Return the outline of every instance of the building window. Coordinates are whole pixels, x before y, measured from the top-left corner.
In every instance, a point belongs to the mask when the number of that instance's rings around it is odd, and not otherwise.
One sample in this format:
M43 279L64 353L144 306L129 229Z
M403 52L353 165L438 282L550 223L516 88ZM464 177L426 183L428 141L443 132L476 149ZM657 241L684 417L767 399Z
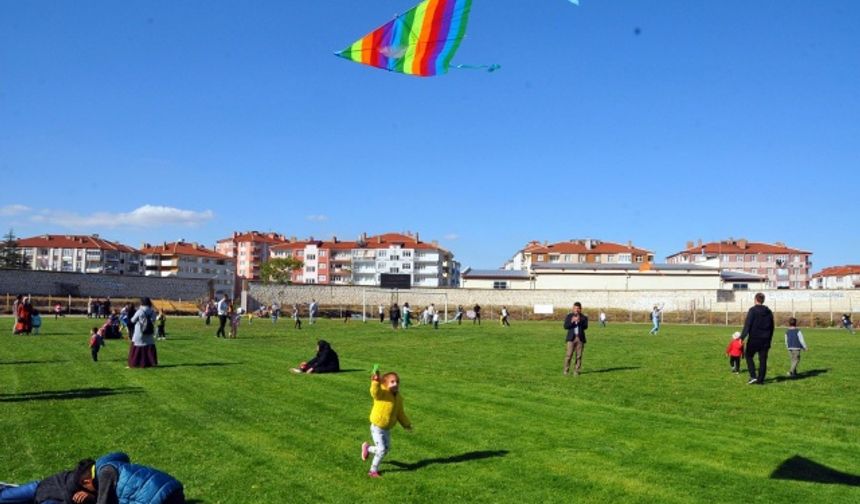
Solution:
M389 269L389 273L399 273L400 271L400 269L396 267L392 267L390 268Z
M549 256L549 262L556 263L560 261L560 256L557 254L552 254L550 255Z
M327 279L326 275L320 275L319 277L319 281L322 282L326 282L327 280Z
M412 257L412 251L404 250L402 253L403 257Z
M320 263L319 265L319 269L322 270L326 269L327 266L326 263Z
M405 263L403 264L402 265L402 269L406 270L410 270L411 268L411 263Z
M313 266L307 266L305 269L306 272L311 273L315 272L316 270L317 269Z
M543 262L544 260L544 254L543 256L542 254L537 256L537 261L539 262Z
M316 258L316 254L308 254L305 256L307 260L315 260Z
M377 253L377 257L382 258L386 258L388 254L387 251L383 250L379 250Z
M744 283L736 283L732 285L733 290L748 290L749 288L748 284Z
M320 250L319 253L319 257L326 257L327 255L327 251L325 250Z
M506 281L494 281L493 284L493 289L507 289L508 287L508 282Z

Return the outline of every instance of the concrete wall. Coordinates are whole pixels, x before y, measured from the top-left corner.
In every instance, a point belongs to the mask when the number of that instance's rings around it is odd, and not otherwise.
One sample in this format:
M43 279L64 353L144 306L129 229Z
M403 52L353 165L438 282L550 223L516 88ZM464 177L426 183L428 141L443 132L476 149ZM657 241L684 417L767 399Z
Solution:
M0 270L0 294L22 294L83 297L135 297L146 296L157 299L186 300L196 300L209 296L210 281L199 279L162 278L139 276L91 274L22 270Z
M468 308L477 303L486 307L501 306L530 308L537 304L552 304L558 310L567 310L574 301L580 301L589 312L599 308L648 312L655 303L665 304L665 311L678 311L689 310L738 313L746 311L753 303L754 291L680 290L649 290L627 291L585 290L504 290L459 288L455 289L413 289L395 293L379 289L349 286L271 285L251 282L247 296L249 308L253 309L262 304L270 304L276 301L283 306L290 306L294 303L307 303L314 299L324 307L361 306L365 297L369 306L384 304L409 302L413 307L435 303L438 307L447 301L450 308L460 304ZM766 304L776 311L805 313L860 312L860 290L833 291L791 290L787 291L766 291Z
M399 303L408 302L415 307L434 303L439 306L447 300L448 306L462 305L470 308L476 303L486 306L531 307L535 304L551 304L560 309L568 309L573 302L578 301L591 308L599 307L641 310L648 310L656 303L665 303L667 309L689 309L694 299L700 307L704 303L716 303L716 291L591 291L484 289L412 289L394 293L380 289L344 286L271 285L250 283L248 298L251 310L261 304L270 304L276 301L282 305L291 305L296 302L307 303L314 299L323 306L360 306L365 296L369 306L375 306L381 303L387 305L394 301Z
M607 271L591 272L542 272L536 275L535 288L540 289L590 291L610 290L614 291L691 290L708 290L715 291L719 289L721 283L719 272L715 270L707 273L667 272L611 272Z

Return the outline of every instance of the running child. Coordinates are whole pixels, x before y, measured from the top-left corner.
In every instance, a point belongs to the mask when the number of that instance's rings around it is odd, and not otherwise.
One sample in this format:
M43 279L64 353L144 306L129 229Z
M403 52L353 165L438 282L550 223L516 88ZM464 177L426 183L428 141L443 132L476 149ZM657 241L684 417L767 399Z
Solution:
M380 376L378 366L374 366L374 372L371 378L370 392L373 402L370 418L371 424L370 428L373 446L366 442L361 444L361 458L365 462L370 454L374 454L371 467L368 476L372 478L380 478L379 469L380 463L390 449L390 431L398 422L408 431L412 430L411 422L404 412L402 394L399 393L399 376L393 371Z
M739 375L740 360L743 355L743 340L740 339L741 333L736 331L732 336L732 339L726 349L726 355L729 356L729 361L732 372Z

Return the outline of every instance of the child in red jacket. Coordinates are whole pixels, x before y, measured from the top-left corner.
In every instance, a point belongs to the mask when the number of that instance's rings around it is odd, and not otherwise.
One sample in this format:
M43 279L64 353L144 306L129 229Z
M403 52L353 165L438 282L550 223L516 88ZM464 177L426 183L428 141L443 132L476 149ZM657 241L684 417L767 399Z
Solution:
M741 333L736 331L732 336L732 340L727 347L726 353L730 358L730 366L733 373L738 374L739 372L740 360L743 354L743 340L740 339Z

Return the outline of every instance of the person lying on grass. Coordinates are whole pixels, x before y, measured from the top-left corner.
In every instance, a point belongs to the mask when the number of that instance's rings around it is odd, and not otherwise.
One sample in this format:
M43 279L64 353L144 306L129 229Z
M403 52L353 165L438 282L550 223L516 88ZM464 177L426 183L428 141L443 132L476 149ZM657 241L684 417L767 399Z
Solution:
M330 344L324 340L319 340L317 346L317 355L309 361L303 362L297 367L290 370L297 374L305 373L309 374L314 373L331 373L340 371L339 360L337 353L333 350Z
M399 376L394 372L390 372L380 377L378 366L375 364L371 378L370 393L373 400L373 404L370 416L370 428L373 446L366 442L361 444L361 461L366 461L370 453L374 454L371 467L368 473L369 478L379 478L379 464L390 449L390 431L398 422L408 431L412 431L412 424L404 411L403 398L399 391Z
M96 460L91 470L95 476L94 480L97 498L94 504L185 504L183 484L168 474L150 467L130 463L129 457L124 453L116 452L105 455Z
M91 504L96 502L96 491L92 475L92 469L95 462L91 459L85 459L80 461L75 469L58 473L41 480L34 481L20 485L12 485L0 483L0 504Z

